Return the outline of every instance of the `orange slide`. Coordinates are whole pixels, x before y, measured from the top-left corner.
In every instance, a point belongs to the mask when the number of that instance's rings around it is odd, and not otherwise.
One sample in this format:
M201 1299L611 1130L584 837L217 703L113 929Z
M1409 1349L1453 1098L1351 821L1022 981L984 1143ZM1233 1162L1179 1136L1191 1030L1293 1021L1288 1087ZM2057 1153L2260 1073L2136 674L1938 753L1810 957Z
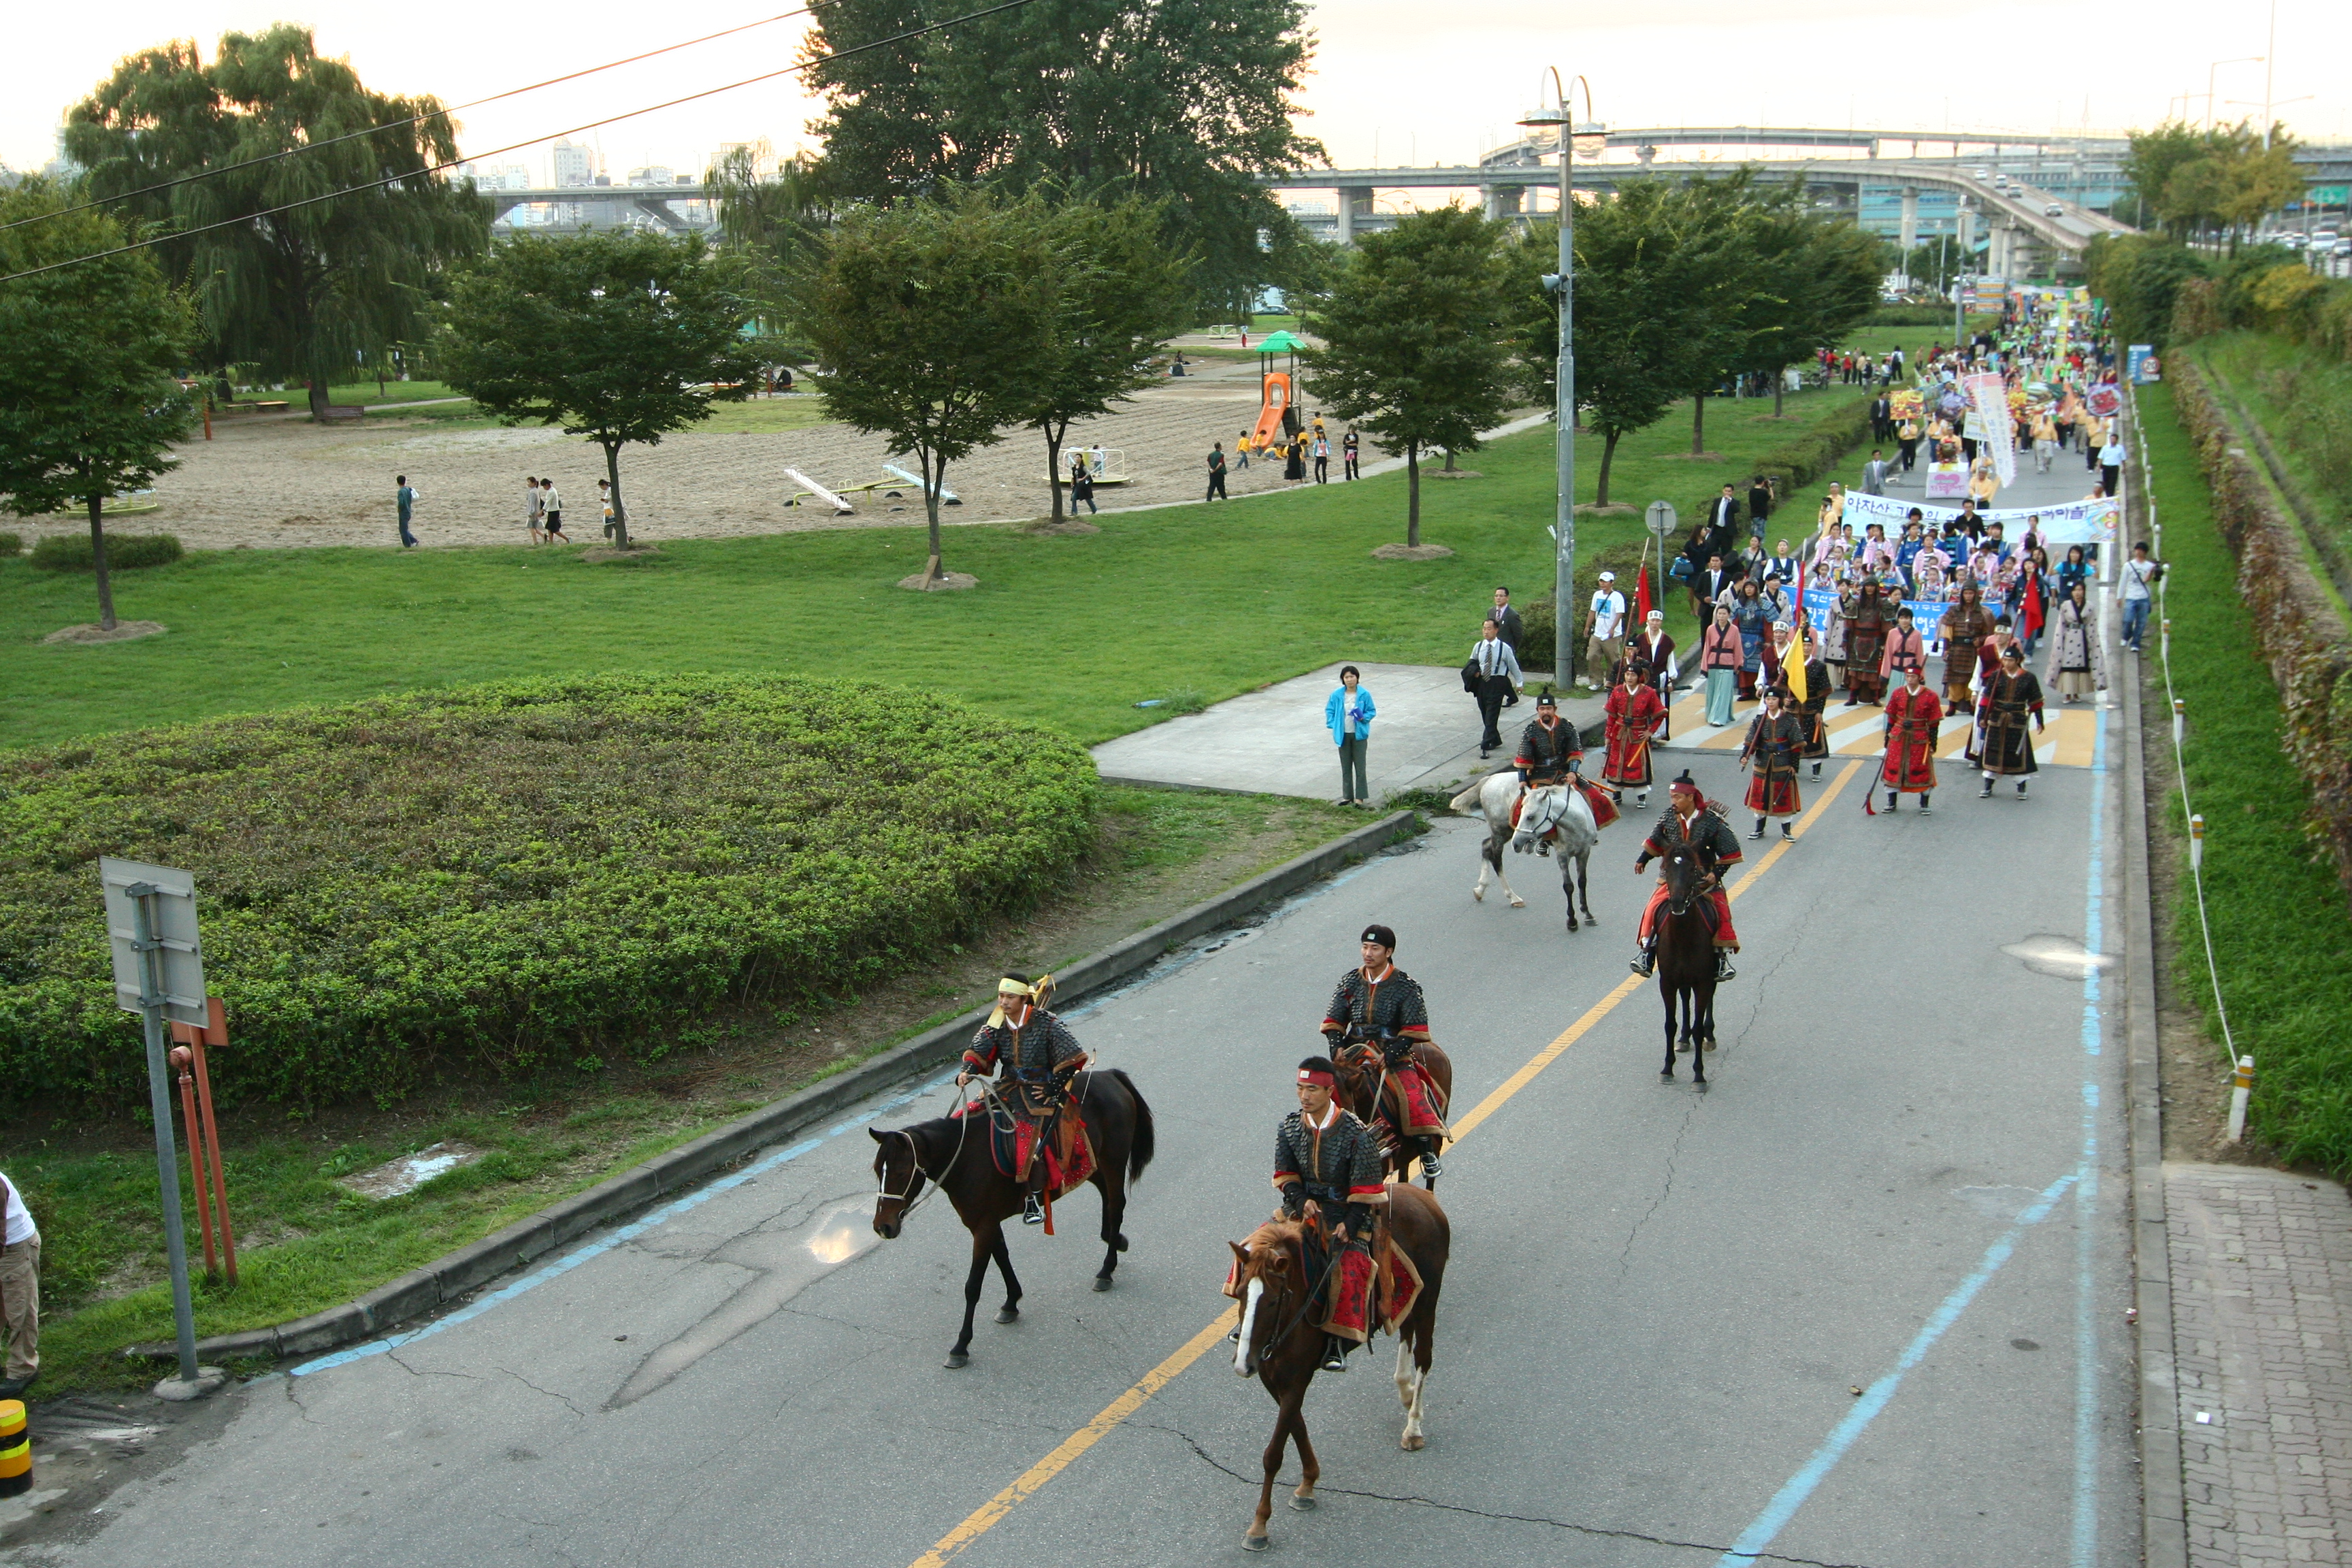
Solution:
M1266 450L1267 443L1281 430L1284 414L1291 403L1291 383L1288 374L1275 372L1265 374L1263 387L1263 406L1252 436L1253 447L1260 450Z

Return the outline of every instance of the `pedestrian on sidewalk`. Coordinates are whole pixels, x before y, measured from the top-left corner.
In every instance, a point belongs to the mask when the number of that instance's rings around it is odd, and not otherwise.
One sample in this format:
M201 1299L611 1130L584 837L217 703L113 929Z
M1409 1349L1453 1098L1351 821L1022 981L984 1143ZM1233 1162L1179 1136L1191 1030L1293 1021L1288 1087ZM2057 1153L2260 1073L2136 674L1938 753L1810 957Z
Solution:
M1881 449L1874 448L1862 474L1861 489L1863 493L1876 496L1884 494L1892 472L1890 466L1885 459Z
M2130 559L2124 564L2121 574L2122 638L2126 647L2134 653L2141 652L2152 599L2152 585L2163 576L2163 563L2153 559L2145 541L2133 543Z
M1339 686L1327 697L1325 720L1338 749L1342 779L1342 795L1337 804L1361 807L1369 805L1366 762L1369 730L1377 711L1370 693L1360 686L1360 671L1352 664L1342 667Z
M1744 655L1743 643L1727 605L1718 605L1714 608L1713 618L1704 635L1700 665L1705 682L1706 723L1714 728L1727 727L1733 721L1735 699Z
M1896 435L1902 471L1906 475L1914 471L1921 433L1919 423L1916 418L1906 418L1897 427Z
M1094 476L1090 467L1082 457L1074 465L1070 482L1071 497L1071 510L1074 516L1076 505L1082 502L1088 508L1090 515L1098 515L1098 508L1094 499ZM1213 485L1215 478L1213 474Z
M395 499L399 538L403 548L414 548L418 542L411 530L414 507L419 494L408 482L404 475L396 476Z
M2078 543L2069 545L2064 557L2059 564L2053 575L2054 603L2069 596L2077 585L2086 585L2093 572L2087 562L2084 546Z
M526 526L530 544L537 545L542 542L542 526L544 516L543 498L536 477L526 477Z
M550 542L561 542L567 544L571 542L563 531L562 512L562 501L552 479L543 477L541 480L546 531Z
M1314 483L1322 484L1328 482L1328 468L1329 454L1329 442L1327 435L1318 428L1313 439L1312 446Z
M1244 428L1237 437L1235 457L1233 468L1234 472L1244 471L1250 467L1251 441L1250 432Z
M2121 471L2126 461L2127 452L2116 426L2111 423L2106 439L2097 454L2102 489L2107 497L2117 496Z
M1208 484L1204 500L1218 499L1230 499L1226 491L1226 460L1221 443L1215 443L1207 458Z
M1597 589L1589 606L1588 626L1589 637L1584 668L1578 683L1588 688L1607 682L1623 650L1626 603L1623 595L1615 589L1615 573L1604 570L1599 574Z
M1524 688L1524 679L1514 650L1501 637L1498 624L1490 617L1484 622L1482 637L1475 645L1464 669L1465 678L1476 700L1483 728L1480 743L1481 761L1503 743L1498 731L1499 717L1506 697Z
M1504 641L1509 645L1516 658L1521 647L1524 632L1522 618L1509 602L1509 589L1499 584L1494 591L1492 608L1489 614L1497 626ZM1514 692L1506 701L1506 706L1516 706L1520 698Z
M0 1398L20 1399L38 1375L40 1233L20 1194L5 1173L0 1172L0 1210L5 1210L5 1224L0 1226L0 1329L7 1337L5 1381L0 1379Z
M1342 436L1343 479L1351 481L1360 479L1360 438L1355 427L1351 423Z
M2096 621L2087 610L2085 585L2078 581L2060 605L2051 627L2051 649L2048 665L2050 683L2065 705L2106 689L2106 680Z
M1759 472L1753 477L1748 494L1748 510L1751 558L1762 555L1769 518L1777 504L1777 499L1770 478Z

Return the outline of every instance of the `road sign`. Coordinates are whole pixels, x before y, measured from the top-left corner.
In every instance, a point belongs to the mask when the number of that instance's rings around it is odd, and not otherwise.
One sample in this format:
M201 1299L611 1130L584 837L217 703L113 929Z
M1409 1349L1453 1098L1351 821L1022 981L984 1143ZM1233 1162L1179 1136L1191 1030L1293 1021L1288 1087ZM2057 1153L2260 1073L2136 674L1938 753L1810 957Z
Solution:
M1657 500L1651 503L1646 510L1645 516L1649 529L1660 538L1662 551L1664 540L1675 531L1679 522L1675 510L1668 501Z
M142 1012L150 994L147 988L152 978L167 1020L204 1026L209 1022L191 872L102 857L101 872L118 1003L125 1011ZM152 973L143 956L142 942L152 941L155 962ZM141 903L150 928L142 933ZM144 890L144 896L133 895L134 887Z

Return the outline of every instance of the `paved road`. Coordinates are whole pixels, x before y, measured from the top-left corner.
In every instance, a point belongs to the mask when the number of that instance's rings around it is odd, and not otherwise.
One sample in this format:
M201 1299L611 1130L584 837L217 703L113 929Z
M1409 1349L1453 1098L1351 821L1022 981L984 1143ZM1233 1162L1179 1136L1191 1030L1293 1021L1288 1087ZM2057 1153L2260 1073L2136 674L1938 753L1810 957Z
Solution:
M1460 822L1307 894L1255 927L1082 1010L1080 1036L1137 1078L1157 1108L1161 1149L1127 1222L1135 1244L1112 1294L1092 1294L1091 1196L1064 1205L1062 1237L1016 1237L1028 1313L1016 1327L981 1326L970 1370L946 1372L966 1242L944 1205L921 1210L899 1242L873 1240L868 1142L856 1121L757 1165L398 1348L251 1384L228 1428L163 1479L127 1485L76 1538L16 1554L45 1564L779 1564L900 1568L954 1533L961 1565L1150 1564L1233 1561L1273 1405L1233 1373L1213 1332L1225 1247L1266 1213L1269 1136L1330 984L1368 918L1394 923L1459 1068L1459 1107L1486 1106L1439 1188L1455 1226L1423 1453L1402 1453L1388 1349L1314 1387L1308 1412L1327 1470L1320 1513L1276 1512L1277 1561L1660 1565L1752 1561L1950 1568L2137 1562L2117 1051L2091 1055L2107 1024L2078 957L2119 926L2085 890L2116 858L2110 772L2046 773L2028 804L1948 789L1934 816L1863 816L1859 776L1738 894L1744 973L1724 994L1713 1091L1659 1082L1655 993L1619 994L1637 894L1632 830L1612 827L1594 875L1601 927L1569 936L1543 863L1521 880L1530 909L1472 905L1473 830ZM1188 1343L1203 1352L1009 1510L973 1515ZM1696 753L1702 781L1730 794L1729 760ZM1574 1037L1513 1093L1493 1097L1566 1032ZM880 1124L940 1110L938 1089Z

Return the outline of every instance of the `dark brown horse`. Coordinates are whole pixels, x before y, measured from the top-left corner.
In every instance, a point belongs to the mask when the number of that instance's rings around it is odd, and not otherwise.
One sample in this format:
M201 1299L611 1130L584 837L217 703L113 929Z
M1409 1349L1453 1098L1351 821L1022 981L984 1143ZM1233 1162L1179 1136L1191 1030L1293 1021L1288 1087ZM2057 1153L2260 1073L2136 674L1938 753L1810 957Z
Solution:
M1716 1046L1713 1014L1716 968L1713 931L1704 913L1706 878L1687 846L1676 849L1661 863L1668 898L1657 913L1655 970L1664 1008L1665 1053L1661 1077L1673 1079L1677 1046L1693 1055L1695 1081L1703 1086L1706 1081L1703 1057Z
M1267 1549L1272 1489L1288 1439L1296 1439L1304 1475L1289 1503L1297 1511L1313 1510L1320 1468L1303 1419L1303 1401L1322 1359L1325 1336L1318 1306L1321 1281L1307 1277L1304 1224L1277 1218L1261 1226L1247 1242L1234 1247L1241 1320L1234 1365L1238 1375L1257 1377L1278 1405L1277 1426L1264 1454L1261 1495L1243 1546L1255 1552ZM1400 1447L1417 1451L1426 1444L1422 1421L1426 1380L1433 1356L1433 1324L1450 1247L1450 1222L1433 1196L1405 1184L1388 1186L1390 1232L1421 1275L1423 1292L1399 1328L1399 1347L1394 1381L1407 1415Z
M972 1246L961 1331L944 1363L951 1369L968 1365L975 1310L992 1258L997 1265L1008 1294L995 1319L1000 1324L1016 1321L1023 1290L1012 1266L1001 1225L1023 1209L1023 1186L998 1170L990 1152L991 1107L976 1104L961 1118L943 1118L897 1130L868 1129L878 1146L873 1166L880 1184L873 1227L885 1240L898 1237L906 1215L919 1203L927 1183L946 1193L971 1234ZM1120 1228L1129 1189L1154 1157L1155 1137L1152 1112L1124 1070L1080 1073L1076 1096L1098 1165L1090 1180L1102 1194L1101 1238L1108 1248L1093 1289L1109 1290L1119 1254L1129 1246Z
M1390 1096L1396 1091L1387 1079L1378 1047L1367 1041L1341 1046L1333 1059L1338 1070L1338 1097L1343 1106L1366 1124L1372 1125L1386 1099L1391 1118L1402 1118ZM1445 1103L1450 1106L1454 1077L1449 1055L1434 1043L1424 1042L1416 1047L1416 1055L1435 1083ZM1394 1138L1392 1121L1389 1145L1383 1152L1387 1173L1400 1182L1410 1181L1412 1168L1420 1157L1408 1142ZM1433 1191L1434 1177L1424 1177L1424 1185Z

